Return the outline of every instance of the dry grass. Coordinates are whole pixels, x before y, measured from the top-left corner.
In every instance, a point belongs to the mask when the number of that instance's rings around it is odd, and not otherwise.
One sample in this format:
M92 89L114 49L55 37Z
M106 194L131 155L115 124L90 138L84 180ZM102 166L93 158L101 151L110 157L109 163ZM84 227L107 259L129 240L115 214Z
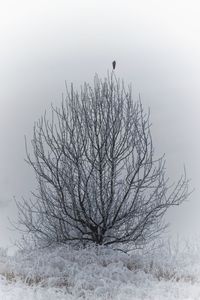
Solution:
M49 280L52 278L38 276L34 276L30 277L31 276L26 276L18 274L16 274L13 272L4 272L0 274L6 279L8 283L15 283L19 281L23 282L24 283L29 286L36 286L45 287L49 285ZM53 284L53 286L57 288L61 288L65 287L66 288L70 287L70 285L69 281L67 277L60 277L62 278L58 278L54 279Z
M159 281L165 280L166 281L185 282L189 282L193 284L197 282L197 278L193 275L185 273L181 274L175 269L171 269L164 266L161 266L155 263L153 260L146 266L137 260L135 261L131 259L124 263L124 267L125 267L130 271L134 273L140 270L144 271L146 274L150 274L156 278ZM15 283L19 281L24 283L29 286L36 286L45 287L50 285L57 288L64 288L68 289L68 288L73 286L73 282L70 282L70 278L66 276L60 277L52 277L36 275L28 276L19 273L9 272L1 272L0 274L5 278L8 283ZM101 263L102 267L107 268L111 261L103 260L99 263Z

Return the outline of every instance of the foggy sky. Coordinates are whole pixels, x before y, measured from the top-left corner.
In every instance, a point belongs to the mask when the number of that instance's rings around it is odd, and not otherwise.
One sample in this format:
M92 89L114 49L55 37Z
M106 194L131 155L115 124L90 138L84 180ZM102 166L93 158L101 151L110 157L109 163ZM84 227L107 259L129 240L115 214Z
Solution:
M62 0L6 1L0 0L0 139L1 143L0 152L0 246L9 246L16 237L16 232L8 230L9 224L7 218L15 219L17 211L12 197L29 197L30 191L35 185L33 171L25 164L24 134L30 141L34 123L52 103L59 105L62 93L65 89L64 82L73 83L78 87L85 81L92 83L94 74L104 77L111 68L111 61L117 60L116 75L133 85L134 96L137 101L139 92L145 108L150 106L154 147L158 156L165 153L168 174L172 182L180 176L185 165L192 186L195 190L188 201L180 207L171 209L166 217L171 224L169 234L187 236L200 234L200 96L200 1L173 0L169 1L133 0L89 0Z

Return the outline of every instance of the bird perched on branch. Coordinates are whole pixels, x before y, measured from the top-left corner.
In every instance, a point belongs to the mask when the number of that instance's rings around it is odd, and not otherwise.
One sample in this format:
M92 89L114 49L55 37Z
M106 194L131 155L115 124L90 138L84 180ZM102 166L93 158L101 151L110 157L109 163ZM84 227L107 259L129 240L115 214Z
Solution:
M112 64L113 70L115 70L116 65L116 61L113 61Z

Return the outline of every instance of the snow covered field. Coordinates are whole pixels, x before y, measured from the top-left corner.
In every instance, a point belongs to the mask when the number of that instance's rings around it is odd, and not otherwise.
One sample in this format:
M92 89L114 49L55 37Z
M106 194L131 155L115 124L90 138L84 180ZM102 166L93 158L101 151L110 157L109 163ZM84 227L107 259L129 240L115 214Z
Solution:
M6 253L1 250L0 261L0 300L32 300L91 299L140 300L149 300L200 299L200 247L196 244L191 247L187 244L181 247L177 244L172 247L167 242L161 247L157 247L150 252L138 251L128 255L122 252L101 248L97 249L73 250L64 246L55 248L32 251L28 253L19 253L12 257L7 257Z

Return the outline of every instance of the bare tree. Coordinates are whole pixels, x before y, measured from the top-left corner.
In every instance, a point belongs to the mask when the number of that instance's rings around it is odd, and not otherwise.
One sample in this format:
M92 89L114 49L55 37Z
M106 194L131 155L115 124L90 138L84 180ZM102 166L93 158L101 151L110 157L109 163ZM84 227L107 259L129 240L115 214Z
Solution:
M35 171L37 182L37 189L30 200L17 201L19 212L19 223L24 226L26 232L33 234L37 241L47 245L54 243L67 243L87 245L89 243L108 245L142 245L156 237L166 226L163 220L163 216L169 207L182 203L188 197L188 182L185 173L176 184L169 186L165 173L165 162L163 157L155 159L150 129L149 114L144 112L141 101L133 102L131 88L125 89L123 82L118 81L113 73L101 81L96 74L93 87L85 83L80 92L74 90L73 85L68 89L60 107L52 107L52 116L49 121L45 114L35 125L32 143L33 155L27 149L27 161Z

